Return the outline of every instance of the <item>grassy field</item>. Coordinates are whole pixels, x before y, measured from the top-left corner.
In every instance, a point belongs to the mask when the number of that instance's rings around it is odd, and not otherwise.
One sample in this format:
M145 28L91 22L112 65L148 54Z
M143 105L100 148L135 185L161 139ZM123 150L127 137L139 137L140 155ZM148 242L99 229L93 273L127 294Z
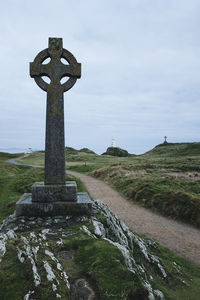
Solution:
M143 291L141 284L132 274L125 269L122 255L117 248L102 240L98 240L88 236L78 229L78 225L69 229L73 234L64 241L63 251L74 251L76 254L74 261L65 266L72 277L81 276L86 277L96 291L96 288L100 295L100 299L132 299L131 293L138 291L138 299L145 299L141 296ZM196 296L200 294L200 268L182 258L177 256L167 249L160 246L154 248L149 246L151 253L159 257L168 274L168 280L163 280L150 264L147 266L153 279L152 284L154 288L161 290L164 294L166 299L183 299L197 300ZM18 166L9 164L4 160L15 157L14 155L0 153L0 221L14 211L15 207L15 203L24 192L29 192L33 182L43 180L43 169L23 166ZM22 295L29 289L30 283L31 266L27 262L23 265L17 260L15 251L16 245L21 246L20 234L15 241L8 242L6 255L0 266L0 296L4 299L10 299L14 296L17 299L22 299ZM111 170L114 174L119 172L118 168L124 167L126 172L132 172L133 167L137 176L142 177L144 170L141 166L141 162L146 163L147 158L138 157L135 161L135 166L130 160L124 159L113 165L114 162L112 157L95 157L96 161L96 166L102 167L96 171L105 174L105 169ZM42 278L46 283L37 291L39 299L47 299L52 299L50 293L51 289L46 281L45 276ZM141 255L138 248L133 248L139 264L141 262ZM85 169L90 163L93 167L92 161L86 161L86 167L85 163L78 166ZM52 241L48 241L51 249L57 248ZM79 190L83 192L84 186L78 181ZM31 159L33 164L35 153L29 158L23 159L26 161ZM86 158L88 154L81 154L80 157ZM41 154L36 153L36 162ZM93 230L90 224L86 224L90 230ZM134 291L132 283L134 279L135 284ZM109 295L115 294L114 298ZM126 178L123 173L121 177ZM108 167L108 162L112 163ZM144 176L150 176L148 173ZM109 177L113 177L112 173ZM42 255L40 259L44 259Z
M200 227L200 143L172 143L167 144L162 144L157 146L153 149L142 155L130 157L125 157L103 156L92 153L88 150L76 150L72 148L67 148L66 153L66 165L67 169L92 175L105 181L117 190L128 199L137 203L147 208L160 213L166 216ZM44 153L36 152L28 157L20 159L23 163L44 165Z

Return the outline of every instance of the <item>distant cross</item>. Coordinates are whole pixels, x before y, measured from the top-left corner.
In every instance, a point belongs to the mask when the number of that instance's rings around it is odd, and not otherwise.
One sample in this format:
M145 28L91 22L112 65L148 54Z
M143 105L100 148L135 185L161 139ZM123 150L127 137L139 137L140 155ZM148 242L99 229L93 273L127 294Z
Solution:
M167 143L167 136L164 136L165 141L163 142L166 143Z
M38 86L42 89L47 92L46 126L45 158L45 185L61 185L65 184L65 150L64 127L64 92L68 91L76 82L77 78L81 78L81 65L69 51L63 48L62 42L62 38L49 38L49 47L38 54L30 65L30 76L33 77ZM43 80L42 76L46 76L50 78L51 82L49 84ZM64 77L70 77L65 83L61 84L61 79ZM43 63L50 56L50 63L44 64ZM63 64L60 58L64 58L68 64Z

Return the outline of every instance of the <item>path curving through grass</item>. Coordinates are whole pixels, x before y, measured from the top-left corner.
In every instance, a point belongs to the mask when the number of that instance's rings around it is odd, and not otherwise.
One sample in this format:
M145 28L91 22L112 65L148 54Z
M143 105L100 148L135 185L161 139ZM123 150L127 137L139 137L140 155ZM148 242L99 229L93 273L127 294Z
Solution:
M67 171L67 173L79 178L80 178L87 188L89 192L94 199L99 199L108 205L113 212L122 220L135 232L139 234L144 235L156 241L177 253L178 254L200 265L200 230L196 229L192 226L181 223L154 213L129 201L124 198L116 191L102 181L86 175L71 171Z

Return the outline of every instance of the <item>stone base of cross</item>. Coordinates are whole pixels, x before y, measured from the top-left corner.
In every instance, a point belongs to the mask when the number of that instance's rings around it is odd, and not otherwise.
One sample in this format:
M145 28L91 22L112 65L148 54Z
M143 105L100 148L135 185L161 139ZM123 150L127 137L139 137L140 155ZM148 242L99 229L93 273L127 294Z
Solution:
M74 214L90 214L92 211L92 203L87 193L77 193L77 189L76 182L66 182L65 157L64 124L64 92L68 91L75 84L77 79L81 77L81 64L78 63L73 55L67 50L62 48L62 38L49 38L49 47L38 54L30 65L30 76L33 77L38 86L47 93L46 135L45 148L45 175L44 182L37 182L32 187L32 194L24 194L20 200L16 203L16 216L20 215L40 217ZM49 84L43 80L43 76L49 77L51 82ZM61 83L63 77L69 78L65 83ZM50 62L46 64L43 62L50 57ZM66 65L60 60L65 59Z

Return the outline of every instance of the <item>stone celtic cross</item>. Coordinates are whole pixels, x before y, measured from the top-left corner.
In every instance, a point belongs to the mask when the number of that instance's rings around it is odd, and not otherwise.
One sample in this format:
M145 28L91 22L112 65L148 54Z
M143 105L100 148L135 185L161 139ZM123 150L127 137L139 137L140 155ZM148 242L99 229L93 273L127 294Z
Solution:
M70 52L63 48L61 38L49 38L49 47L39 53L30 65L30 75L35 81L40 88L47 92L46 134L45 153L45 182L35 182L32 186L32 193L26 193L16 202L16 216L41 217L49 217L73 215L90 215L94 213L93 209L93 205L87 193L77 193L77 185L75 181L65 181L65 153L64 130L64 92L68 91L74 85L76 81L81 75L81 64L77 62L75 58ZM43 80L42 76L48 76L50 80L49 84ZM60 80L66 76L68 80L64 83ZM49 62L45 64L47 58L51 58Z
M30 76L33 77L38 86L43 90L47 92L46 126L45 158L45 185L65 185L65 152L64 129L64 92L68 91L76 82L77 78L81 78L81 65L69 51L63 48L62 42L62 38L49 38L49 47L38 54L30 65ZM47 76L51 81L49 84L43 80L42 76ZM64 77L70 77L63 85L60 80ZM50 62L46 64L42 63L50 56ZM61 58L65 59L68 64L62 64Z

